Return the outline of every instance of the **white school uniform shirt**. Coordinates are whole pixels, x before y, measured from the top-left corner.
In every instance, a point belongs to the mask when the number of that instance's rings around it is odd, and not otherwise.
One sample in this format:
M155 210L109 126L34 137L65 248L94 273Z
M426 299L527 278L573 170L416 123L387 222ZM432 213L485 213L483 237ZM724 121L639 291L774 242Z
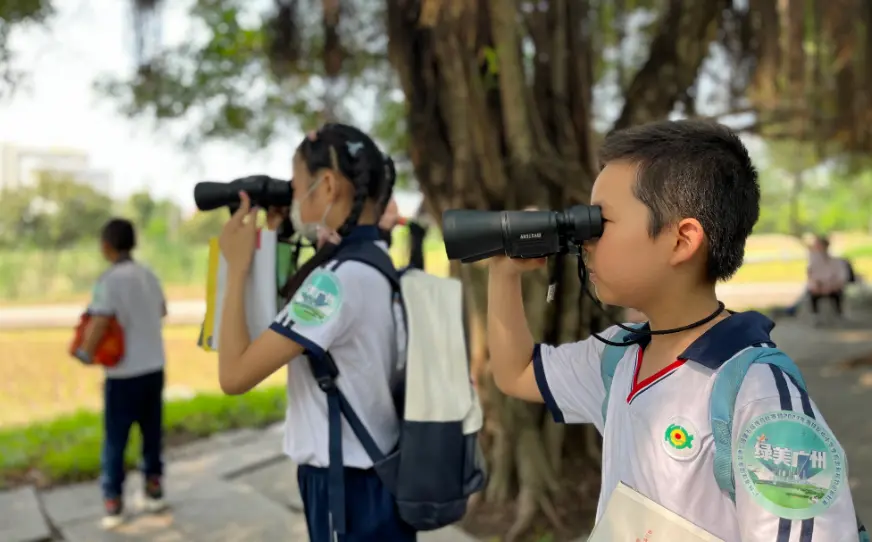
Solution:
M397 331L392 320L392 290L387 278L374 268L361 262L331 260L313 272L269 328L298 343L311 352L329 351L335 360L339 374L336 383L380 449L386 453L395 447L398 439L399 424L389 384L397 353ZM300 355L288 364L287 405L284 435L284 451L295 464L329 467L328 438L328 415L326 395L319 387L311 372L308 359ZM342 424L343 466L365 469L372 467L373 463L343 416ZM359 227L345 240L356 243ZM387 245L379 240L376 245L387 252Z
M547 406L557 423L593 423L603 436L602 483L596 518L598 522L615 487L621 482L727 542L837 542L858 540L856 517L847 481L847 464L842 451L842 481L830 506L813 518L802 520L782 519L759 504L743 483L734 458L733 470L736 481L736 504L718 487L713 470L714 449L709 410L714 377L726 362L751 345L771 344L769 334L774 324L757 312L735 314L715 325L696 341L672 365L639 383L636 378L644 355L641 346L629 346L618 365L612 383L605 426L601 409L605 394L599 366L604 344L594 338L560 346L536 345L533 362L536 381ZM782 372L767 365L751 365L736 399L732 433L734 450L738 448L741 435L759 416L786 411L811 413L819 426L829 430L816 406ZM602 334L607 339L620 331L614 326Z

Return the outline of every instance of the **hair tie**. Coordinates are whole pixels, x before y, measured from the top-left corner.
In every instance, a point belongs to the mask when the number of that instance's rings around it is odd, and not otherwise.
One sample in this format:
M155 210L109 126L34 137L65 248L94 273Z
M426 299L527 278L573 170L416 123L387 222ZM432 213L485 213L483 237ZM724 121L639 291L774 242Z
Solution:
M364 143L357 141L351 142L353 141L347 141L346 144L349 154L352 158L356 158L359 151L364 148Z

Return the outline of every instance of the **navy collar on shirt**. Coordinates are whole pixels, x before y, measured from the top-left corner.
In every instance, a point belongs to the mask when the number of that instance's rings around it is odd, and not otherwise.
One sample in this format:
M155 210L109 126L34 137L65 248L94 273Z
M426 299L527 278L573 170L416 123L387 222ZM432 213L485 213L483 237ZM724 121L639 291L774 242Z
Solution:
M359 225L352 228L349 234L342 239L339 245L340 247L363 242L373 242L381 240L379 229L374 225Z
M717 369L736 354L745 348L763 343L772 343L770 333L775 324L765 316L757 312L751 311L740 313L736 313L718 323L707 331L695 341L680 355L679 359L691 360L713 370ZM631 333L626 340L631 341L638 341L643 349L650 341L650 336L640 333ZM648 322L641 329L648 330Z

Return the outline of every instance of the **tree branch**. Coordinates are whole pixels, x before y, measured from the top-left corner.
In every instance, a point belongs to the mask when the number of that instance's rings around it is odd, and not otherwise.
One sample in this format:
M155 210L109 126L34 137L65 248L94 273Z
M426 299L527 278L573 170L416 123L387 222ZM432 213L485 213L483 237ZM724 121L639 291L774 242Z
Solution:
M664 118L671 112L675 103L696 79L698 71L708 53L709 44L714 37L714 32L721 20L723 11L730 7L730 0L669 0L667 11L659 23L659 27L650 48L649 58L635 76L627 91L623 109L613 129L619 129Z
M516 6L514 0L489 0L489 6L492 32L499 65L499 82L500 102L506 142L509 149L509 157L516 165L524 167L531 165L534 147L531 135L527 106L525 98L526 91L526 80L520 54L521 49L516 20Z

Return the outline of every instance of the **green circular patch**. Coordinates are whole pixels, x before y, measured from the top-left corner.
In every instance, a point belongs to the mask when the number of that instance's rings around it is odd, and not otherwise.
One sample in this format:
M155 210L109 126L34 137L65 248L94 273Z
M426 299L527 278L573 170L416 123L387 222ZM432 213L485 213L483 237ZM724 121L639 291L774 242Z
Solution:
M751 421L742 429L734 454L738 479L754 500L762 507L777 516L793 520L809 519L822 513L832 505L847 477L847 464L843 450L830 431L818 421L803 414L789 411L779 411L759 416Z
M692 447L692 443L694 439L694 436L689 434L685 428L679 425L672 424L666 429L665 436L665 440L673 447L679 450Z
M335 273L325 269L316 269L309 276L294 296L290 304L290 312L295 322L301 326L312 326L325 324L335 317L343 301L341 285Z

